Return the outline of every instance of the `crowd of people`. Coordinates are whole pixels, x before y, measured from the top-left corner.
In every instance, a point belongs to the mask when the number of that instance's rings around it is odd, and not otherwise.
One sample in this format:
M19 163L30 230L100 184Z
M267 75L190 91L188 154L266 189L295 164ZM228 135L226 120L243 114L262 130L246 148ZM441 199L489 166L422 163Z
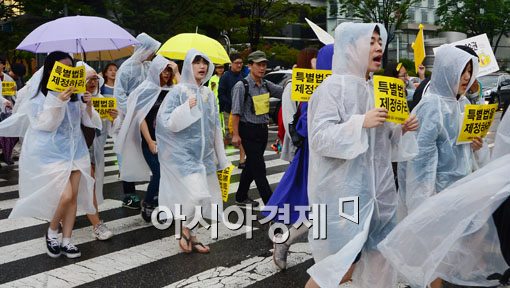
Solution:
M123 207L141 210L141 217L149 223L157 206L164 206L183 219L183 225L177 244L184 253L210 253L210 247L201 243L197 236L196 206L201 206L204 218L212 218L211 204L217 205L221 214L224 205L216 172L230 167L225 151L231 144L240 150L239 168L243 170L235 197L235 205L257 207L259 202L247 196L250 185L255 182L263 204L262 215L268 215L267 207L290 207L290 222L278 217L273 220L289 226L287 235L280 233L274 237L273 260L278 269L286 269L289 246L307 235L315 263L308 271L311 276L305 287L335 287L349 281L359 287L396 287L398 272L414 287L441 287L446 282L463 285L488 287L508 283L510 276L510 186L508 180L510 145L510 117L508 113L500 122L492 154L485 139L477 137L470 143L456 143L466 104L482 104L476 79L479 67L477 55L472 49L463 46L443 45L437 49L432 76L425 80L425 67L420 66L418 78L411 81L402 63L391 63L385 67L385 76L403 79L412 112L402 125L388 122L388 109L375 107L373 74L381 69L387 33L383 25L370 23L342 23L335 29L335 43L319 49L305 48L298 56L296 68L332 70L332 74L318 86L308 102L292 101L292 80L281 86L264 79L269 61L263 51L253 51L247 56L247 68L240 54L230 54L231 64L227 72L223 63L213 63L205 51L190 49L182 61L173 61L156 54L161 44L144 32L136 37L140 43L129 58L120 65L109 63L99 74L85 62L77 62L67 53L56 51L48 54L43 65L24 86L24 68L12 65L12 78L3 72L6 59L0 59L0 80L17 82L17 97L1 97L2 110L10 115L0 123L0 143L7 164L14 145L22 138L19 166L19 199L9 217L35 217L49 220L49 226L45 238L48 256L55 258L64 255L71 259L82 256L79 248L73 244L72 233L77 211L86 212L94 235L100 241L115 236L101 219L98 207L103 201L104 151L108 136L113 138L124 194ZM281 99L282 159L291 162L273 194L267 179L264 153L268 144L269 96ZM62 92L51 91L47 87L55 61L70 66L85 66L87 92L78 94L72 86ZM327 204L326 221L327 239L315 239L304 225L296 226L299 212L295 207ZM108 118L102 119L92 106L92 97L114 97L119 108L110 110ZM359 219L357 223L339 216L344 204L339 199L356 197L359 205L351 209ZM148 182L143 201L136 193L135 182Z

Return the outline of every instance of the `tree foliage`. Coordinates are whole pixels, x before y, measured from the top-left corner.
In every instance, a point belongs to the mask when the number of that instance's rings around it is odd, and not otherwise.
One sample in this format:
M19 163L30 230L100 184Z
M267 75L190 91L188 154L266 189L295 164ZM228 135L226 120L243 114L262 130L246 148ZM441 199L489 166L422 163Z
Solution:
M388 51L388 46L395 38L395 31L401 28L402 23L407 20L409 16L407 12L410 6L421 1L419 0L330 0L330 4L332 9L331 13L339 13L354 18L359 18L366 22L380 23L385 27L388 32L388 37L385 51ZM386 65L387 61L387 53L384 54L383 64ZM336 6L337 11L333 11Z
M475 36L481 34L486 33L496 53L496 51L503 36L508 36L510 32L510 0L464 0L460 1L456 0L440 0L436 13L439 17L438 24L442 26L443 30L464 32L469 36Z

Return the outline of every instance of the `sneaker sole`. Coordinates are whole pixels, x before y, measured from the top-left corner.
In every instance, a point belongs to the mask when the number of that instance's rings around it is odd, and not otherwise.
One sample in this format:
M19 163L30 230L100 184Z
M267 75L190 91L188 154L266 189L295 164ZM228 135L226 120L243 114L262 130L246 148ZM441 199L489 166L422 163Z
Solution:
M81 257L81 252L79 253L74 254L70 254L65 252L60 253L68 258L72 259L76 258Z
M111 235L111 236L106 238L102 238L98 237L93 233L92 235L96 240L101 241L105 241L110 239L115 235Z
M139 210L142 208L140 207L136 207L130 206L123 204L122 207L134 210Z
M47 255L52 258L59 258L62 254L63 253L56 254L50 253L52 252L47 251Z

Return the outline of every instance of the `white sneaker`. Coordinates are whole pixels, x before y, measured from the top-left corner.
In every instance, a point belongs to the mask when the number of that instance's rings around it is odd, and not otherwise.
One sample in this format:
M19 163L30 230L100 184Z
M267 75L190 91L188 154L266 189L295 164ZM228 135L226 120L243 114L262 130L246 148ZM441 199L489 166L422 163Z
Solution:
M110 239L114 235L112 231L110 231L106 225L101 221L98 225L93 228L93 234L96 239L102 241Z

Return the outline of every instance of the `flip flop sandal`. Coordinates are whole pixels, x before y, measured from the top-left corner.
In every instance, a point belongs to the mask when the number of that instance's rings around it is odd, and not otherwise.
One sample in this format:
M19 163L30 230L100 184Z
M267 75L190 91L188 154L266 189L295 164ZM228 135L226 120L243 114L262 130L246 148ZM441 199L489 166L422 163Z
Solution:
M207 249L205 245L204 245L200 242L192 242L192 251L202 254L207 254L211 251L209 250L200 250L196 248L196 246L200 246L204 248L205 249Z
M185 248L188 247L190 244L190 242L193 246L193 243L186 235L182 234L182 239L179 240L179 246L184 253L188 254L192 252L193 251L193 247L192 245L192 249L189 250ZM186 242L186 247L181 244L181 240L184 239Z

